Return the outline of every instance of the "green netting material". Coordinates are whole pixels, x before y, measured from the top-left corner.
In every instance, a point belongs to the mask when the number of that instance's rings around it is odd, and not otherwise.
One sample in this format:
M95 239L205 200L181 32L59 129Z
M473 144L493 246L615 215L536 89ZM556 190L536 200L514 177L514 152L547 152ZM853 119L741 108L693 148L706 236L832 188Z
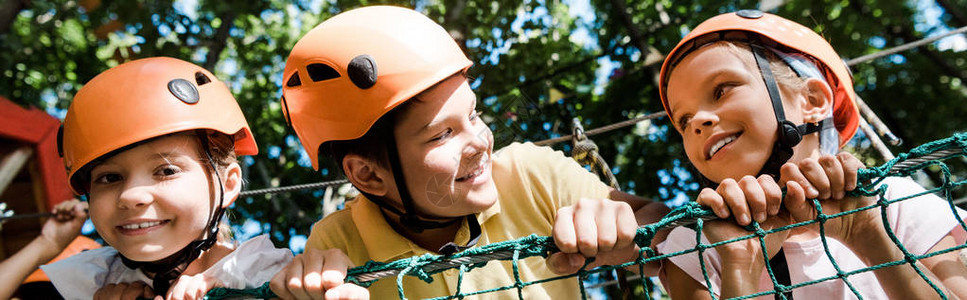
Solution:
M947 249L922 255L915 255L909 252L896 236L888 222L885 209L881 209L882 220L889 236L904 255L904 259L847 272L842 270L830 252L825 235L824 225L827 220L869 209L884 208L890 204L928 194L943 195L961 227L967 231L967 226L954 208L951 192L954 188L964 185L967 181L953 181L948 166L942 161L950 158L967 156L967 134L956 134L951 137L922 145L880 166L861 170L858 177L863 184L847 195L854 196L881 196L885 191L885 186L876 187L887 177L905 177L925 168L934 167L940 170L942 177L942 185L917 194L891 200L880 199L873 205L829 215L823 213L818 200L812 200L818 212L816 219L764 231L756 222L745 228L752 233L745 236L710 244L701 242L701 234L705 219L714 219L714 214L693 202L675 209L658 222L640 227L634 241L641 248L637 259L619 265L605 266L587 270L586 266L593 262L593 258L587 260L584 268L575 273L527 282L521 280L517 263L521 259L540 256L546 258L548 254L557 250L551 237L532 235L514 240L500 242L469 249L451 256L425 255L388 262L369 262L364 265L350 269L346 281L367 287L379 278L396 276L399 298L406 299L401 280L406 276L412 276L432 284L432 275L452 268L460 271L457 294L433 299L461 299L467 296L505 290L515 289L519 298L523 299L523 288L529 285L575 277L586 279L590 274L610 272L616 269L637 266L637 271L642 272L645 263L698 251L706 285L711 286L703 255L704 251L728 243L755 238L759 240L763 253L767 253L764 237L769 234L811 224L819 223L820 233L825 251L836 271L836 275L786 286L778 283L765 255L766 268L774 286L774 290L742 296L734 299L746 299L775 293L784 300L783 292L829 280L842 280L857 298L864 299L848 279L852 275L897 265L908 264L944 299L948 299L939 286L930 280L915 263L921 259L962 249L967 245L960 245ZM494 260L508 260L512 262L515 284L477 291L463 291L458 288L465 274ZM696 227L696 248L660 255L649 246L657 230L693 222ZM266 284L259 288L246 290L215 289L208 293L208 299L219 299L241 296L268 298L274 296ZM648 278L642 277L640 281L646 291L651 291L653 285ZM582 285L580 295L586 300L587 292Z

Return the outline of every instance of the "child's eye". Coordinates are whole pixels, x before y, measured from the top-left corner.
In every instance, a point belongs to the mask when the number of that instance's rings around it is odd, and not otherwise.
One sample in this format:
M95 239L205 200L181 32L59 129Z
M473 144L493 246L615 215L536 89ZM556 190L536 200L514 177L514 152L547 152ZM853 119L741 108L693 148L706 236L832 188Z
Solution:
M731 88L735 86L735 84L730 82L725 82L727 83L722 83L717 85L713 91L713 99L717 100L723 97L727 92L731 90Z
M176 174L181 171L180 170L180 169L173 165L166 165L161 167L156 171L156 175L161 176L171 176Z
M448 129L439 135L431 139L430 142L442 141L448 138L452 135L452 129L448 128Z
M99 184L109 184L117 182L121 180L123 178L119 175L121 174L113 173L103 173L105 174L100 174L95 178L93 182Z
M481 111L474 111L470 116L469 120L472 122L476 121L482 113Z
M686 114L678 118L678 127L683 131L686 129L689 123L691 115Z

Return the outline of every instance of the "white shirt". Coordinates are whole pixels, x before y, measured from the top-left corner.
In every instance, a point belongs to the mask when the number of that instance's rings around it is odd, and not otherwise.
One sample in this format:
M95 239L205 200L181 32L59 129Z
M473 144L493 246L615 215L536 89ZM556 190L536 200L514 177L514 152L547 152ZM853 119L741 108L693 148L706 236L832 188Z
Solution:
M948 202L931 193L891 204L887 208L887 219L893 231L906 249L916 255L922 255L949 233L953 233L958 243L963 243L967 235L954 216ZM782 247L788 264L791 284L796 284L833 276L837 273L824 250L821 238L798 242L785 242ZM856 299L855 295L841 279L835 278L815 284L793 289L793 299ZM696 237L694 230L682 226L673 230L664 242L658 245L659 253L671 253L694 248ZM888 299L872 272L864 272L846 277L864 299ZM867 267L851 250L837 240L830 238L828 242L831 254L845 273ZM923 192L923 188L908 178L887 177L882 183L888 185L883 198L892 200ZM702 272L697 251L667 259L702 285L706 285ZM713 292L719 295L720 283L721 259L713 247L703 252ZM763 271L759 287L759 291L773 291L774 287L767 271ZM961 218L967 217L967 212L958 208L957 212ZM774 294L758 297L764 299L774 299ZM702 243L709 243L703 234Z
M86 251L51 264L40 267L65 299L92 299L95 292L107 284L126 283L140 281L151 284L152 280L139 270L126 267L122 262L117 250L111 246ZM216 286L237 289L242 289L259 287L270 280L274 275L291 261L293 256L290 250L275 248L267 235L260 235L243 243L204 272L208 276L219 279Z

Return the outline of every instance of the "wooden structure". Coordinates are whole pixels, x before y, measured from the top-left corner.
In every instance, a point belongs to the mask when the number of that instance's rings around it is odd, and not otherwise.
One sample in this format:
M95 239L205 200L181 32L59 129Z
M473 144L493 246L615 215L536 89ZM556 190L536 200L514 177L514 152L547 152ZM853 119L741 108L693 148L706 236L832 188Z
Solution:
M36 108L25 109L0 95L0 202L6 203L8 210L12 210L17 214L27 214L50 211L56 204L71 198L72 194L68 187L66 171L57 149L57 137L61 121ZM0 229L0 259L3 259L19 250L39 234L44 220L40 218L10 220L4 223Z

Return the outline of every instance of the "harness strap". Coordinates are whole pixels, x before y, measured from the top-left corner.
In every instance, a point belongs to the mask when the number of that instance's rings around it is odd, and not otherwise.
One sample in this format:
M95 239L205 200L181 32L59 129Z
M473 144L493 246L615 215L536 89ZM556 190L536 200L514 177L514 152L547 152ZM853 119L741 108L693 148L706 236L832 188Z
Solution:
M769 265L776 277L777 282L785 286L790 286L791 284L790 274L787 261L782 248L780 248L777 254L769 260ZM787 291L780 294L778 293L774 295L776 300L788 299L789 300L793 299L792 291Z

